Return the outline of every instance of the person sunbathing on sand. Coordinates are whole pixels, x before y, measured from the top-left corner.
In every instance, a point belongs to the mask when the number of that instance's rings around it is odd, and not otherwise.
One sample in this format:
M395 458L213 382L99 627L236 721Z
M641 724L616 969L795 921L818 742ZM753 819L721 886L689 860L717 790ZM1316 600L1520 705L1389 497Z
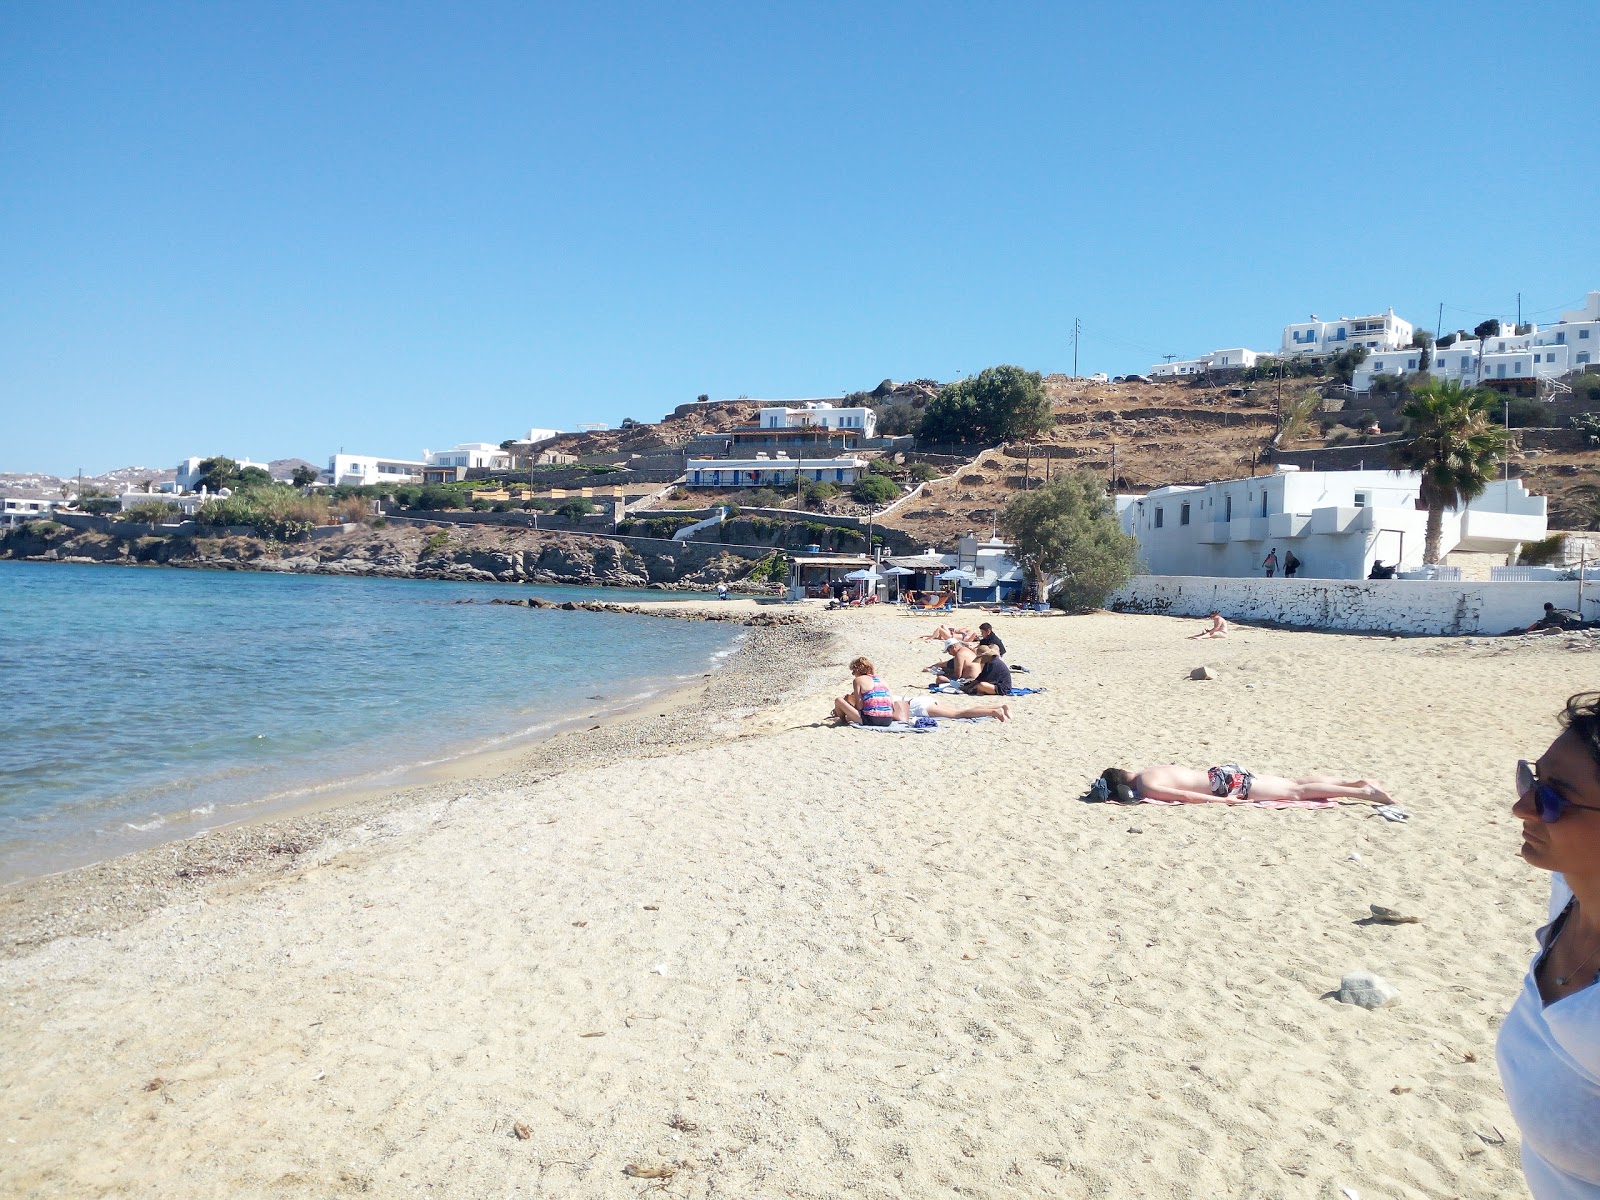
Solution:
M951 655L950 659L933 664L927 669L936 674L942 674L952 681L958 682L977 678L980 668L974 648L966 643L956 639L948 639L945 644L945 648Z
M1387 805L1391 797L1377 784L1369 780L1314 776L1292 778L1255 774L1233 762L1199 770L1172 764L1149 766L1135 773L1115 766L1101 773L1112 797L1126 802L1145 799L1198 803L1245 803L1258 800L1291 801L1351 798Z
M992 717L1003 722L1010 719L1010 706L1006 704L992 705L979 705L963 708L950 704L917 696L893 698L895 720L907 722L923 717L955 719L971 719Z
M976 641L977 635L973 630L955 626L942 624L929 634L922 635L916 640L932 640L942 642L947 642L953 639L961 641Z
M1221 617L1219 612L1214 610L1209 614L1210 624L1200 632L1189 636L1186 640L1213 639L1228 636L1229 626L1225 619Z

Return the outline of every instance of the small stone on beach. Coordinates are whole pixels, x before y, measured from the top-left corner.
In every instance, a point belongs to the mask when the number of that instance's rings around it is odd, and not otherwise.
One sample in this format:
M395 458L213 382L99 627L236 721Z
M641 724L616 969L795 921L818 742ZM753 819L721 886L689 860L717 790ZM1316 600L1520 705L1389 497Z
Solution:
M1379 923L1392 925L1399 924L1421 923L1421 918L1404 914L1397 910L1378 905L1370 905L1372 919Z
M1375 1009L1396 1003L1399 999L1399 991L1377 974L1370 972L1355 972L1343 975L1336 997L1339 1002L1358 1006L1368 1009Z
M1217 672L1212 668L1208 666L1199 666L1192 670L1189 677L1193 680L1213 680L1217 678Z

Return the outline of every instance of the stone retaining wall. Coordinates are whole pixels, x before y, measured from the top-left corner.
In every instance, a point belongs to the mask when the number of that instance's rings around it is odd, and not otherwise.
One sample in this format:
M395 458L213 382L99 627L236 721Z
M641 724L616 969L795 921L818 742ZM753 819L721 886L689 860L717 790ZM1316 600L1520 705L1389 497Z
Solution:
M1227 618L1309 628L1425 634L1499 634L1525 627L1541 616L1546 600L1561 608L1578 609L1578 583L1558 581L1516 582L1284 579L1139 575L1113 595L1109 606L1118 611L1201 617L1215 609ZM1582 614L1591 621L1600 618L1600 586L1590 583L1584 588Z

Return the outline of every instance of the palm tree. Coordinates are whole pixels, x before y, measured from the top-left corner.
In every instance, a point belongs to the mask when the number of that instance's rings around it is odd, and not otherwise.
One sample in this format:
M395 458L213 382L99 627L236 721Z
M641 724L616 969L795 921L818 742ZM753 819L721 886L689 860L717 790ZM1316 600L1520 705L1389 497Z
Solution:
M1509 436L1493 422L1490 393L1485 389L1463 388L1458 381L1431 379L1415 390L1400 412L1406 423L1406 439L1395 448L1392 461L1397 468L1419 471L1422 475L1420 496L1428 511L1423 563L1436 564L1439 559L1444 509L1457 508L1480 495L1492 479L1496 463L1505 455Z
M1566 497L1568 503L1574 511L1583 528L1600 528L1600 485L1590 484L1583 484L1569 490Z

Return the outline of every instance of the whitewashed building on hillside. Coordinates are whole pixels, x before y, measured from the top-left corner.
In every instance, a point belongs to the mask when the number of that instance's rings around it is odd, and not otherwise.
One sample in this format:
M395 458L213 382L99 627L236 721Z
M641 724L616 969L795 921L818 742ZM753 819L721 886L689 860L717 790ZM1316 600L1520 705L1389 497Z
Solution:
M1580 370L1600 364L1600 291L1590 291L1582 308L1563 312L1558 323L1535 333L1533 345L1548 352L1553 348L1565 347L1570 355L1570 370Z
M535 427L529 430L523 441L531 444L548 440L560 436L562 431L554 429Z
M512 466L512 454L495 444L479 442L459 443L449 450L433 451L424 449L424 462L426 467L458 467L474 469L506 470Z
M800 479L848 485L860 479L867 466L867 461L850 455L812 458L792 459L784 452L773 455L759 454L750 458L691 458L686 461L685 485L692 487L762 487L779 488L795 486L797 473Z
M1215 371L1245 370L1255 366L1261 358L1270 357L1269 352L1262 352L1240 347L1217 350L1192 360L1180 360L1152 365L1145 373L1151 378L1172 378L1206 374Z
M1413 325L1397 316L1391 307L1385 313L1351 318L1347 316L1336 321L1324 321L1313 316L1310 321L1287 324L1283 330L1280 353L1285 356L1328 355L1359 346L1371 351L1401 349L1410 345L1414 335Z
M1427 512L1419 507L1420 477L1416 472L1370 471L1304 472L1282 465L1273 474L1193 486L1168 486L1118 505L1124 530L1138 538L1143 571L1153 575L1245 577L1263 575L1263 563L1271 549L1278 551L1279 575L1289 550L1302 562L1299 578L1366 579L1375 558L1408 571L1422 566ZM1483 495L1460 510L1445 512L1441 554L1458 550L1505 554L1547 535L1546 498L1529 494L1518 479L1491 483Z
M876 437L876 412L868 407L836 407L828 401L784 401L759 409L759 428L774 429L816 427L852 431L864 438Z
M341 453L330 456L328 468L322 473L321 482L334 486L360 486L382 484L419 482L427 464L419 460L407 460Z
M201 464L205 459L199 456L190 456L181 461L176 468L175 490L182 492L189 492L197 490L202 473ZM245 458L234 460L241 470L250 467L255 467L270 473L269 465Z

